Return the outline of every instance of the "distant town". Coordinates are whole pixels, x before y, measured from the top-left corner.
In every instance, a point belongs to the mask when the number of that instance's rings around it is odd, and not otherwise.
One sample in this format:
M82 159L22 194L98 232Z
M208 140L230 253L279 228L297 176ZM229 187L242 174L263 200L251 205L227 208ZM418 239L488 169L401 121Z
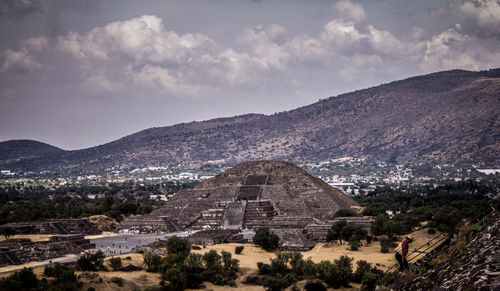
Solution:
M468 180L479 182L484 181L498 181L500 177L500 168L484 169L474 168L460 168L450 165L433 165L429 166L421 165L414 166L406 165L390 165L386 162L380 161L369 161L365 158L344 157L320 162L297 164L310 173L326 182L331 186L340 189L344 193L351 196L365 195L378 188L389 186L393 189L405 188L413 186L431 186L436 187L449 182L458 182ZM54 191L59 187L83 185L94 186L115 183L133 182L137 187L146 187L152 185L162 186L168 183L181 185L185 183L196 184L204 180L211 178L232 167L230 164L216 164L212 163L199 167L187 167L183 165L150 166L141 168L124 168L116 167L108 168L98 174L64 175L60 175L56 172L17 172L6 169L0 170L0 187L15 184L27 187L36 185L45 187L48 191ZM156 191L149 195L150 199L157 199L166 201L174 193L164 193ZM105 198L103 193L88 193L86 199Z

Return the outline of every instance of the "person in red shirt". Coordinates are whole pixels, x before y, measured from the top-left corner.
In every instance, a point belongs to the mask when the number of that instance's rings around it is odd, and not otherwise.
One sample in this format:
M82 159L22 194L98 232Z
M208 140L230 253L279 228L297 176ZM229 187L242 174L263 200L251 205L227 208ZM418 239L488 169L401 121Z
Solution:
M395 256L399 264L400 264L399 271L409 270L409 268L408 263L406 259L406 255L408 254L409 244L413 241L413 237L409 236L406 236L396 248L395 251Z

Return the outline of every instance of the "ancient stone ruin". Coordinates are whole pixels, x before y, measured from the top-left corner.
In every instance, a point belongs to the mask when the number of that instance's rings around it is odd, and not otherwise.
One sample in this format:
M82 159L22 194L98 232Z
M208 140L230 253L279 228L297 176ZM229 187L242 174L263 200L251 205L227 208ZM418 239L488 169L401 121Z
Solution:
M91 249L95 247L95 245L90 243L90 239L85 239L83 235L79 234L67 234L65 235L56 235L51 237L49 241L32 242L30 239L25 238L11 239L0 242L0 266L11 265L18 265L26 263L30 261L41 261L61 257L70 254L77 254L87 249Z
M86 219L53 219L54 220L24 222L12 223L2 225L12 228L16 231L16 234L78 234L89 235L99 234L103 233L95 225L91 223Z
M211 179L205 180L193 189L183 190L174 195L163 207L155 210L150 215L130 217L124 219L119 228L120 232L137 233L166 233L184 230L230 230L253 229L262 226L268 227L280 236L285 248L294 249L310 248L315 243L307 237L308 226L317 222L331 220L335 212L342 208L349 208L357 206L356 202L320 179L312 176L302 169L290 163L278 161L259 161L242 163L231 169Z

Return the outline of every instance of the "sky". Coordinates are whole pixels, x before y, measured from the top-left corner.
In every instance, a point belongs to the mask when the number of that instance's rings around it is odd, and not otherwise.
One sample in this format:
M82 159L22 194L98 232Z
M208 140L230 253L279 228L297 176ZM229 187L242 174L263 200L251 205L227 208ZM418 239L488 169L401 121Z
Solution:
M334 1L312 0L153 0L149 1L117 0L0 0L0 141L15 139L34 139L68 150L80 149L106 143L144 129L250 113L272 114L311 104L324 98L413 76L450 69L482 70L500 67L500 0L471 1L429 0L344 0Z

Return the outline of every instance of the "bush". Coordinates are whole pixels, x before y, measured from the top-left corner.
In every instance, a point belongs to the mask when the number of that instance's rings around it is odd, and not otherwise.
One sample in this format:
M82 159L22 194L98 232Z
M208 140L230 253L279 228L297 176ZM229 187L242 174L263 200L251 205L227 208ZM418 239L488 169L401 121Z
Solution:
M120 257L116 257L116 258L113 257L108 261L108 265L115 271L119 270L122 266L122 261Z
M375 290L377 279L378 281L378 276L370 271L366 272L365 272L362 279L362 286L364 290Z
M347 209L343 208L345 209L340 209L337 211L335 213L333 217L335 218L338 217L352 217L359 216L354 210L350 209Z
M362 260L356 262L357 266L356 270L353 275L353 281L357 283L361 283L363 278L363 275L371 270L371 264L366 261Z
M437 231L433 228L429 228L427 232L429 233L427 234L435 234L436 232Z
M146 271L151 272L158 272L162 263L162 258L158 255L154 254L150 252L145 252L143 255L143 263L146 267Z
M271 274L271 266L262 262L258 262L257 265L259 271L259 275L266 275Z
M339 270L337 265L333 264L329 261L321 261L320 263L316 264L315 263L315 268L317 277L333 288L339 288L341 285L341 283L339 275Z
M288 286L289 286L289 283L286 278L282 277L277 277L269 276L267 277L266 277L263 283L263 286L266 287L266 290L273 291L280 291L284 289Z
M24 267L22 270L0 280L0 290L35 290L39 283L39 282L36 276L33 272L32 268L28 268Z
M166 271L165 276L166 280L170 281L169 282L169 287L174 290L182 290L186 289L187 281L185 274L178 269L176 268L171 268Z
M305 290L308 291L324 291L328 290L326 288L321 281L317 281L318 280L314 281L307 281L304 287Z
M356 235L352 235L349 241L350 249L353 251L357 251L361 245L359 240L357 236Z
M349 282L351 281L353 273L352 268L352 260L354 259L347 257L349 256L342 255L338 260L334 260L334 261L338 268L339 274L339 284L340 284L347 287Z
M123 285L124 280L120 277L112 277L111 280L111 282L115 283L119 286L122 287Z
M235 254L241 254L244 248L244 246L236 246L235 249Z
M380 239L381 251L383 253L387 253L391 247L395 247L396 245L389 237L385 236Z
M77 261L77 266L80 270L85 271L93 271L102 270L104 267L103 263L104 261L104 257L105 257L101 250L96 251L98 252L93 253L87 252L81 256L80 257Z
M265 227L259 227L256 231L255 235L253 238L253 243L263 248L264 250L269 251L275 251L279 246L279 238L275 233L271 232L270 232L269 228Z

